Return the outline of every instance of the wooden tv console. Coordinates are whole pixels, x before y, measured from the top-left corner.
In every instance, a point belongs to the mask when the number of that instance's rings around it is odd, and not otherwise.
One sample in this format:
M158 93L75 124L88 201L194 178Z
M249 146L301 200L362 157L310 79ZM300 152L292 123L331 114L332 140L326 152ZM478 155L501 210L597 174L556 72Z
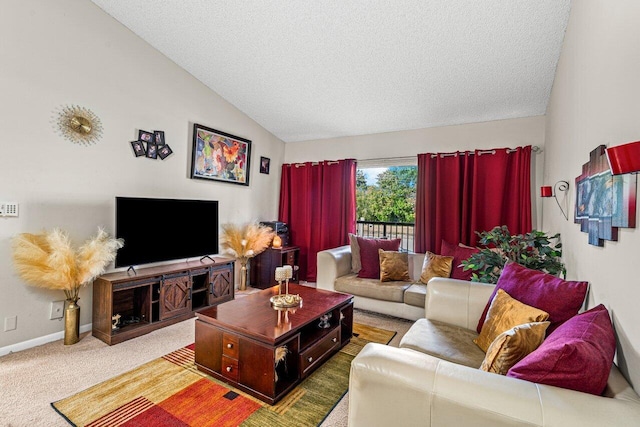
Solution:
M214 257L215 262L208 259L201 261L184 262L154 267L137 269L136 273L130 272L116 272L102 275L93 282L92 335L110 345L143 335L152 331L193 317L195 311L234 299L234 259L222 257ZM120 326L116 330L112 326L112 317L116 315L120 315Z

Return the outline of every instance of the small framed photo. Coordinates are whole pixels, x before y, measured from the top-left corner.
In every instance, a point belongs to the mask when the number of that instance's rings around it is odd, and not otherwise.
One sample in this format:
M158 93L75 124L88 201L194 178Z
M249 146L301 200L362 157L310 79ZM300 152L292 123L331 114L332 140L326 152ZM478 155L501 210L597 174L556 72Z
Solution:
M156 159L158 154L158 148L156 144L152 142L148 143L147 142L146 158Z
M131 141L131 145L133 149L135 156L138 157L146 155L146 151L143 142L139 141Z
M164 131L160 131L156 130L155 132L154 130L155 140L155 144L159 146L164 145L165 145L165 138Z
M174 152L172 150L168 144L167 143L163 145L158 147L158 156L163 160Z
M270 164L270 159L265 157L262 157L261 155L260 162L260 173L265 174L269 174Z
M154 133L142 130L139 130L139 135L138 139L147 143L153 143L155 140L155 135Z

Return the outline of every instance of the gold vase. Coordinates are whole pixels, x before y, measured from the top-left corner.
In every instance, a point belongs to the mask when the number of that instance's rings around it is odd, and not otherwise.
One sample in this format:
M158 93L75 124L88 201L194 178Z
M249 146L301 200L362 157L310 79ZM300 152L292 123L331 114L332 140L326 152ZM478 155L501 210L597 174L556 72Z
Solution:
M240 279L241 279L240 283L239 290L246 290L247 284L247 275L248 271L247 266L246 264L242 264L240 272Z
M69 299L67 307L65 310L65 322L64 345L71 345L77 343L79 340L80 310L77 300Z

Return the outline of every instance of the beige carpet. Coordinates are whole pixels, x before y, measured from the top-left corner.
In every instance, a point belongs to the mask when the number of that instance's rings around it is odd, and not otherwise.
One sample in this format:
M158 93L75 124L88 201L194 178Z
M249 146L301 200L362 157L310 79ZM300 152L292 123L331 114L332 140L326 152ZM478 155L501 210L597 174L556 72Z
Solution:
M68 426L67 422L51 408L50 403L69 396L184 346L194 342L194 318L113 346L108 346L87 333L80 342L71 346L65 346L59 341L0 357L0 426L13 427L32 426L63 427ZM395 346L413 322L356 310L354 316L356 322L399 332L390 343ZM321 426L347 426L348 399L344 397Z

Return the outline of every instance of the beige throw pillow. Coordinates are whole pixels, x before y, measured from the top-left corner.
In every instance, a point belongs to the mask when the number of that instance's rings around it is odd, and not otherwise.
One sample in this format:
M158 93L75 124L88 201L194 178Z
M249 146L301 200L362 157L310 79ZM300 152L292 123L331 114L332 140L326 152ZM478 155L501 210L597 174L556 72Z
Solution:
M450 277L454 256L445 256L434 254L428 251L427 251L423 262L422 271L420 278L420 283L427 284L430 279L434 277Z
M499 289L492 301L483 326L479 335L474 341L486 353L490 345L498 335L518 325L534 322L542 322L548 319L549 314L544 311L517 301L502 289Z
M378 250L380 261L380 282L393 281L411 281L408 270L408 254L404 252L389 251L385 251L382 249Z
M349 233L348 235L350 244L351 252L351 262L352 266L351 268L351 272L356 274L360 271L361 267L360 247L359 246L356 235Z
M486 356L480 368L482 370L495 373L502 375L506 375L509 369L530 353L537 349L544 340L547 328L551 323L546 321L544 322L538 322L522 324L514 327L500 334L490 345L486 353Z

